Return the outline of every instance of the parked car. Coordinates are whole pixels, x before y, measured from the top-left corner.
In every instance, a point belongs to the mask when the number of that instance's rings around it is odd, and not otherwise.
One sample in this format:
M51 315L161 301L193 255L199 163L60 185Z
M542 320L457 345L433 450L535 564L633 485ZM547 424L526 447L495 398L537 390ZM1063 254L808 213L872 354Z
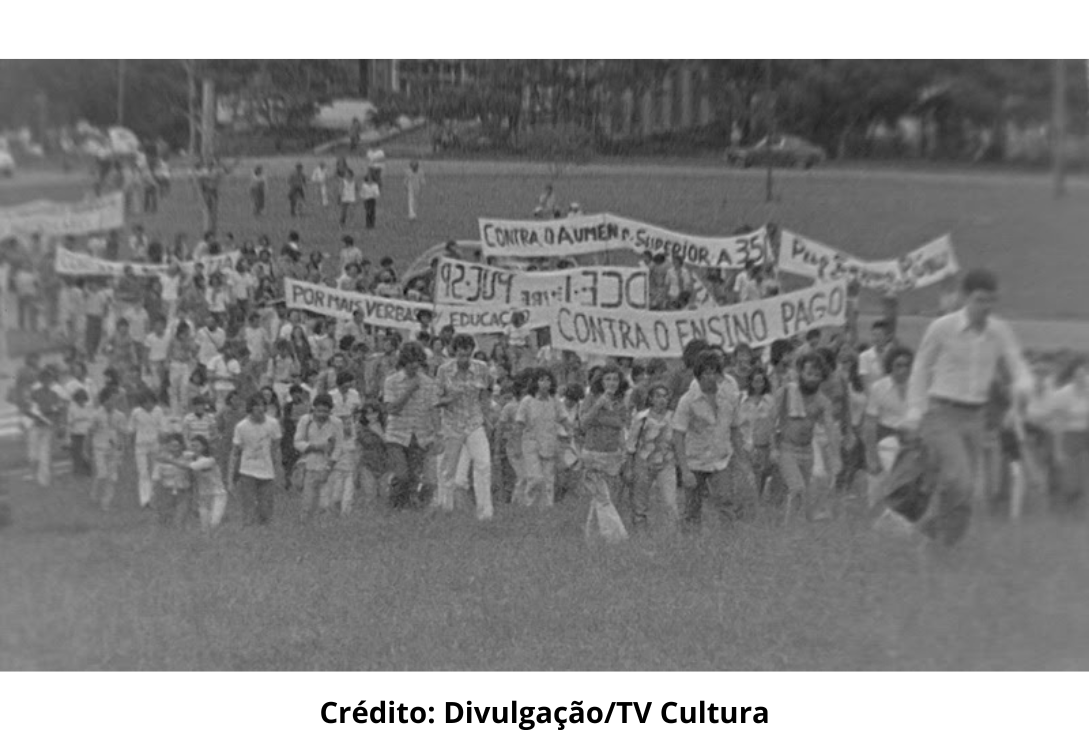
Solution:
M809 168L826 161L827 155L822 148L799 137L790 135L778 135L770 143L767 136L749 147L732 147L727 150L726 156L728 163L747 167L768 165L769 157L772 166Z

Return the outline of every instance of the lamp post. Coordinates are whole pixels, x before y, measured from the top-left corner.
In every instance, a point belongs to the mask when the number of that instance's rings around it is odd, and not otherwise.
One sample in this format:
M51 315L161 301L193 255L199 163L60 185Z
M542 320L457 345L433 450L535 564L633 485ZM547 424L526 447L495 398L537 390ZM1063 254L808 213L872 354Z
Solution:
M1053 193L1055 198L1062 198L1065 194L1065 180L1066 166L1065 162L1066 112L1066 61L1057 58L1053 63L1052 116L1052 153Z
M117 95L117 122L118 126L123 126L124 122L124 102L125 80L125 59L118 60L117 79L118 88Z
M768 128L766 157L767 161L766 174L766 202L772 202L774 198L773 183L773 157L771 153L771 148L776 130L776 117L772 81L772 59L768 58L765 63L765 100L768 117Z

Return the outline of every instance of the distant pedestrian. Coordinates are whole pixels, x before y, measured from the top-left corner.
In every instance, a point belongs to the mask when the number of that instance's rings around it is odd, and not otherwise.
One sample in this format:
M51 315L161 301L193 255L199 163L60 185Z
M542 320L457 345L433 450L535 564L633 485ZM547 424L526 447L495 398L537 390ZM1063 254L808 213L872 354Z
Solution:
M328 207L329 202L328 197L327 179L328 175L327 169L324 162L319 162L313 171L311 177L311 182L315 184L318 189L322 207Z
M364 177L360 187L360 193L364 204L366 228L371 229L375 228L377 203L380 196L380 187L372 177L370 171Z
M342 167L338 165L338 170L337 174L340 187L340 195L339 197L341 210L340 217L340 224L343 228L347 223L351 206L355 204L357 197L356 184L354 178L354 173L345 163Z
M367 173L373 182L380 187L382 182L382 175L384 170L385 154L383 150L373 147L368 150L367 154L368 168Z
M408 209L408 216L409 220L417 220L417 205L422 188L425 183L424 173L419 169L419 161L413 160L407 173L405 183L407 191Z
M303 204L305 200L305 191L307 180L301 163L296 165L294 172L290 175L288 180L289 190L288 195L291 217L301 216L303 211Z
M265 207L267 188L267 181L264 174L262 166L258 165L254 170L250 185L250 194L253 205L253 213L255 217L260 217Z

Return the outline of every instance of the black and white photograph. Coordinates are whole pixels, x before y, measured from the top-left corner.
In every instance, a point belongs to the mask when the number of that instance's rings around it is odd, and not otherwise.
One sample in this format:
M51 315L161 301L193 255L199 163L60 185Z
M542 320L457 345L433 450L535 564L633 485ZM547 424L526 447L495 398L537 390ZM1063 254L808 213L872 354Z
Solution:
M1080 672L1089 670L1089 475L1089 59L214 58L0 59L0 670L7 672L716 672L727 685L733 672ZM651 722L765 723L787 693L729 699L721 693L663 708L669 694L654 695ZM493 695L441 697L435 689L390 698L388 688L367 702L409 702L433 722L474 722ZM349 722L358 698L312 695L307 723ZM497 702L479 724L518 724L511 702L542 703L526 688ZM235 52L226 42L196 46L210 56ZM455 49L482 52L468 30ZM369 47L329 43L330 56Z

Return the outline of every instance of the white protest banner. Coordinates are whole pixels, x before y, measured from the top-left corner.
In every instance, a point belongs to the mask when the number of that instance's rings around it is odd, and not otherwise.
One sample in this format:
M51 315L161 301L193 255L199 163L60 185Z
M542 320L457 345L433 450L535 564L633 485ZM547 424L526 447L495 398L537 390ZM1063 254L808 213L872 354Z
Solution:
M508 306L492 304L466 307L450 306L436 306L433 329L437 332L447 325L452 326L457 333L476 334L492 334L505 332L513 326L512 317L515 312L520 312L525 319L524 326L533 329L549 326L554 319L554 313L546 310L533 310L521 308L514 305Z
M119 228L124 225L124 199L121 191L75 203L61 203L38 201L7 208L0 208L0 239L12 236L27 236L37 233L44 235L77 235Z
M378 297L285 278L285 304L290 309L303 309L323 316L350 319L356 309L363 311L364 322L375 327L415 331L420 327L418 316L421 311L429 312L433 315L432 328L436 332L446 325L452 325L456 331L471 334L495 333L504 331L511 326L511 317L515 311L522 311L530 327L546 327L549 321L527 310L497 304L468 307L436 307L430 303L416 302Z
M438 264L435 297L436 304L465 306L492 304L553 311L561 305L576 305L607 308L647 309L647 271L641 268L592 266L544 272L520 272L479 264L444 258Z
M285 303L288 309L303 309L320 315L348 319L352 318L354 310L363 310L365 322L376 327L400 329L419 329L418 315L422 310L434 314L434 308L430 303L412 302L373 296L305 282L289 278L284 279Z
M59 247L56 251L55 270L58 274L74 276L101 276L120 277L126 267L130 267L137 276L156 276L166 273L171 267L167 264L151 264L122 261L109 261L85 254L75 252ZM203 266L203 270L206 275L225 268L233 268L241 255L238 251L214 256L203 257L194 261L179 262L180 267L185 275L191 275L199 264Z
M564 257L622 249L637 252L663 253L668 257L681 256L688 265L713 268L742 268L749 262L762 263L768 255L766 227L743 235L720 237L691 236L607 213L544 221L517 221L483 218L478 221L484 256L516 257Z
M846 322L847 286L845 280L815 286L775 297L735 305L697 310L673 311L612 310L562 305L551 328L552 345L558 349L609 356L641 358L675 358L681 356L684 346L691 340L704 339L712 346L731 351L739 344L745 343L753 347L764 347L776 340L790 338L814 328L840 326Z
M784 229L781 240L778 268L782 271L822 281L831 281L856 277L862 287L881 291L895 292L926 287L955 274L959 269L950 238L946 235L934 240L895 260L867 262Z

